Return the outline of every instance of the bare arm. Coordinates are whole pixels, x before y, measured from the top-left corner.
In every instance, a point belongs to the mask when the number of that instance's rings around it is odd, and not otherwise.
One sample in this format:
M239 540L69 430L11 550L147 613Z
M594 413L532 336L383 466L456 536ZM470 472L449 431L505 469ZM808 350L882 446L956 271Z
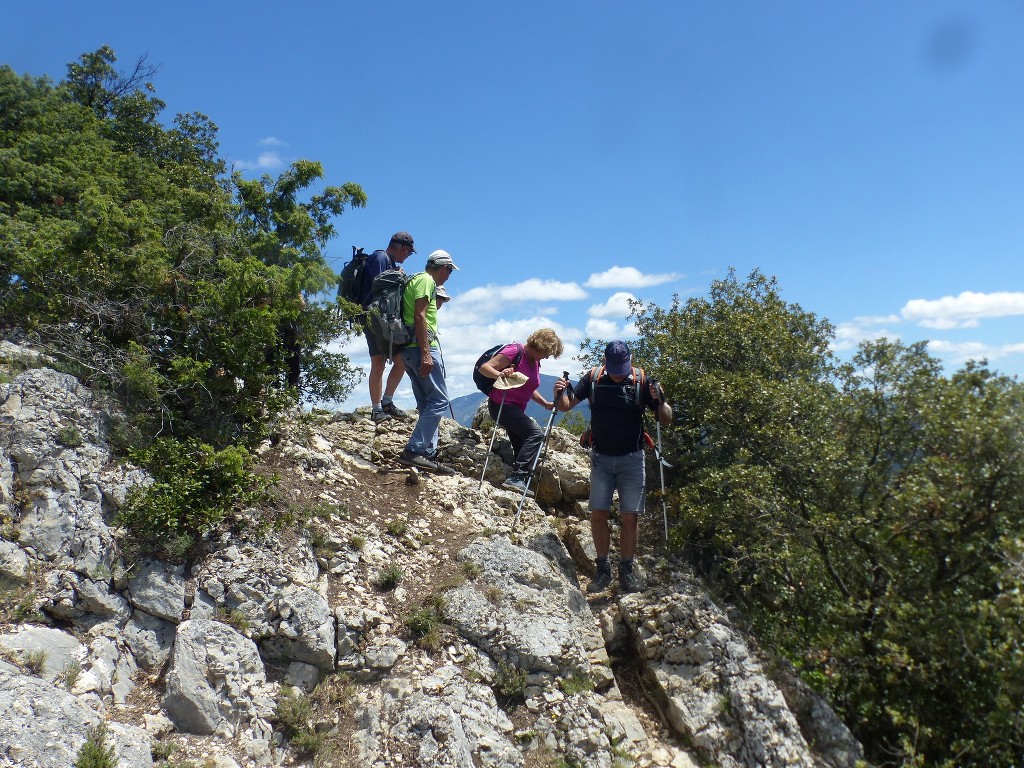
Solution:
M416 340L421 352L421 358L419 374L424 377L429 375L433 366L433 362L429 340L429 335L426 317L427 307L430 297L421 297L416 299L414 307L414 327Z

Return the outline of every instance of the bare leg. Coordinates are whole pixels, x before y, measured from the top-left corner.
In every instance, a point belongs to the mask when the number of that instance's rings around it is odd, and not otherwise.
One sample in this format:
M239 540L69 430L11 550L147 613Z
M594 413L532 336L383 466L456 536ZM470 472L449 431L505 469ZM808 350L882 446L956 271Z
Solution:
M375 406L380 404L382 392L382 382L385 363L383 355L376 355L370 357L371 363L369 377L369 389L371 400L371 404Z
M609 510L591 510L591 529L597 557L607 557L610 549L610 531L608 523Z
M638 526L638 514L634 513L620 513L620 558L629 560L633 558L636 549Z
M396 356L391 369L388 375L384 393L388 398L392 397L399 386L405 373L405 362L401 356Z

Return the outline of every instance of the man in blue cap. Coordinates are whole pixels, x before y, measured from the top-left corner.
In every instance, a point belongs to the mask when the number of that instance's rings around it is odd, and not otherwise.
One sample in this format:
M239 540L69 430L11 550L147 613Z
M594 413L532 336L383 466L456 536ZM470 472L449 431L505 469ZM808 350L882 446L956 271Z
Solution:
M371 363L368 381L372 408L371 417L374 422L382 422L392 418L405 419L408 415L394 404L393 397L405 373L404 363L401 357L395 357L385 385L384 376L386 361L382 350L378 348L378 339L367 324L364 331ZM400 231L393 234L386 250L376 250L367 257L360 287L360 303L366 311L372 300L372 284L375 277L386 270L400 269L403 262L415 253L413 238L407 231Z
M659 384L643 375L642 370L632 367L630 350L623 341L613 341L606 346L603 365L586 373L573 389L566 379L555 383L555 403L559 411L567 411L584 399L590 399L592 440L590 489L591 530L596 552L596 575L586 589L592 594L604 590L611 583L609 516L613 492L618 489L620 509L620 542L619 581L622 592L638 592L644 586L635 572L633 562L637 541L638 517L645 508L644 413L649 408L662 425L672 422L672 411Z

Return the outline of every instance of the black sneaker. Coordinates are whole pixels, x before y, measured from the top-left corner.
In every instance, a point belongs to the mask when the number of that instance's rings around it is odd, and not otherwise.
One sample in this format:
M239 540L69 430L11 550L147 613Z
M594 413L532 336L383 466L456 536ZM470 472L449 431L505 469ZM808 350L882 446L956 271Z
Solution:
M455 473L454 469L440 464L424 455L414 453L406 449L402 451L397 460L401 464L423 470L440 474L451 475Z
M388 420L392 418L390 415L383 410L378 410L374 409L371 414L371 419L376 423L380 423Z
M524 493L531 498L536 494L528 488L528 476L513 474L508 477L504 482L501 487L505 489L513 491L517 493Z
M399 420L404 420L408 418L408 413L405 411L399 408L392 402L382 405L382 411L389 416Z
M596 574L587 587L587 593L597 593L606 589L609 585L611 581L611 572L610 565L606 563L602 566L599 566Z
M433 471L432 470L436 469L437 464L424 455L418 454L404 449L397 459L399 463L404 465Z
M619 573L619 581L620 591L626 593L634 593L641 592L644 588L644 584L637 574L631 570Z

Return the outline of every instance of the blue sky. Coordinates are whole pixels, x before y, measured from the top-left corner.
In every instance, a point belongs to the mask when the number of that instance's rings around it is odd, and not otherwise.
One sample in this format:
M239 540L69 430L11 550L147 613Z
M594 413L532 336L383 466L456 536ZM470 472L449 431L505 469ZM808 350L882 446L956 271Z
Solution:
M626 294L659 304L704 293L733 266L742 277L755 268L777 277L785 298L837 325L837 351L846 355L860 339L885 334L909 342L925 340L951 370L970 357L987 357L1000 372L1024 375L1024 5L1016 0L840 3L818 0L767 2L484 2L178 2L165 4L39 1L6 6L0 34L0 61L20 72L62 78L70 61L107 43L127 68L142 54L160 68L153 81L169 112L201 111L219 125L222 154L247 174L278 173L297 158L322 161L329 185L354 180L369 194L368 208L343 215L328 253L339 270L354 245L383 248L395 229L412 231L419 253L406 264L418 269L431 249L445 248L460 267L446 286L455 298L440 314L441 336L453 396L471 392L470 365L482 349L550 325L560 332L570 352L544 370L580 369L570 358L582 337L629 337L623 310ZM359 340L350 348L357 363L367 362ZM346 407L366 401L362 384Z

